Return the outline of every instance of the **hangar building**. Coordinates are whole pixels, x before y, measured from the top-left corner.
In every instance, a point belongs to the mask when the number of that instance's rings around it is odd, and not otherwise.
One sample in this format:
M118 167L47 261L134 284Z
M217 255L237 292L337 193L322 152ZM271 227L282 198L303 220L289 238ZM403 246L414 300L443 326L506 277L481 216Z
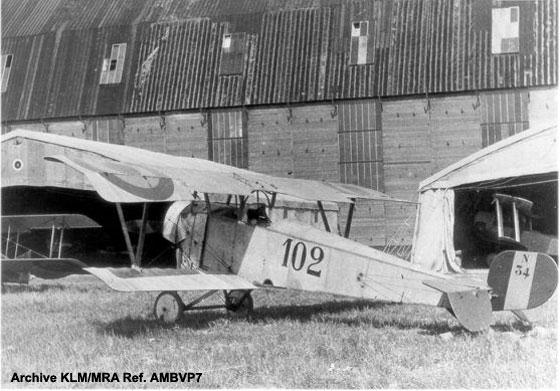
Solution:
M558 1L554 0L517 1L425 0L3 0L2 5L2 132L20 128L135 146L165 153L204 158L275 175L353 183L383 191L398 198L417 200L419 182L447 166L495 142L532 127L555 123L557 100ZM351 236L367 245L411 244L416 207L404 204L361 203L357 204Z

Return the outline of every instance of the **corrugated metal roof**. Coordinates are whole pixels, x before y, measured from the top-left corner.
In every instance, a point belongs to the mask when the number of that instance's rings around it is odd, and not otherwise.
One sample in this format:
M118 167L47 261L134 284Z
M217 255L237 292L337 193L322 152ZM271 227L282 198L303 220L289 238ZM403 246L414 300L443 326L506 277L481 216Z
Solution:
M97 1L75 0L8 0L3 2L3 53L14 53L10 78L2 105L4 120L14 120L175 110L363 98L553 85L557 84L557 2L553 0L525 1L502 1L500 6L520 6L519 53L491 54L492 3L472 0L292 0L283 2L252 0L220 1L200 0L185 1L173 0L101 0ZM222 37L225 32L244 32L246 46L242 74L220 75ZM102 63L116 43L127 43L123 77L119 84L99 84ZM368 21L367 62L361 65L351 65L351 25L357 21Z

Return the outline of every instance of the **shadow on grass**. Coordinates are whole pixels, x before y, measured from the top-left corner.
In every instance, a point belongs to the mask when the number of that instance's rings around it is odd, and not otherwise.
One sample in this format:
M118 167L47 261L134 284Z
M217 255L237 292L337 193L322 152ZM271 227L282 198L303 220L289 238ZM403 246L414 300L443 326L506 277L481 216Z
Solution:
M14 294L32 292L60 291L64 291L68 289L68 287L63 285L47 284L30 285L22 284L12 284L8 283L6 284L2 284L2 294ZM74 287L71 289L75 289Z
M527 333L533 329L533 326L524 323L518 320L510 323L503 323L501 322L491 326L492 329L496 332L511 332L518 331L523 333Z
M146 333L152 330L190 328L195 330L205 329L215 326L216 322L241 321L248 321L257 324L261 322L291 320L302 322L334 322L353 327L364 327L383 328L390 327L400 329L422 329L421 334L434 335L446 332L459 332L463 329L459 326L450 326L447 320L421 319L414 315L406 316L391 314L384 314L378 317L373 317L369 314L352 318L343 316L337 317L330 316L344 312L355 310L362 311L375 309L381 312L386 308L391 308L402 305L397 303L359 301L352 302L329 301L324 303L304 305L285 305L256 308L250 319L227 314L225 311L215 310L186 312L180 320L173 324L167 324L153 318L149 319L128 317L108 322L97 322L95 325L99 332L108 333L129 338Z

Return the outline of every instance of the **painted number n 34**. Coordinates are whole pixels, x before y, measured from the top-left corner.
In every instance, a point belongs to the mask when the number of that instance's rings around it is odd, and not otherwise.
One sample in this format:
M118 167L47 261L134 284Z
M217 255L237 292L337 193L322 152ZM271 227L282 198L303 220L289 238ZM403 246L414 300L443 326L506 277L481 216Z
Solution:
M295 271L299 271L303 269L306 263L308 255L307 247L304 242L299 241L292 247L294 240L290 238L283 243L285 247L285 251L282 266L288 267L289 262ZM309 263L306 270L307 274L318 277L322 276L318 265L323 261L324 255L324 250L318 246L313 246L309 253L310 257L313 262Z

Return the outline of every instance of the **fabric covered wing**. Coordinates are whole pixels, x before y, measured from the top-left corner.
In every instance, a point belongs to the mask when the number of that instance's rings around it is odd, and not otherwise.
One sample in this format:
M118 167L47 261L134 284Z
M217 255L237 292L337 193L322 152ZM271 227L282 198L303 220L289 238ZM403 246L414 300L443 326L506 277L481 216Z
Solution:
M142 202L192 200L193 192L223 194L248 195L257 190L288 195L297 198L315 201L348 202L357 198L404 202L378 192L355 185L309 180L276 177L202 159L175 156L122 145L112 144L46 133L21 130L16 130L1 136L2 143L15 139L19 143L24 143L28 140L33 143L41 143L49 146L49 154L41 156L47 161L61 163L73 168L84 174L88 181L103 198L112 202ZM42 181L45 186L59 186L58 182Z
M145 202L191 200L195 192L202 193L249 195L257 190L283 194L303 199L339 202L348 202L356 198L404 202L376 191L353 185L301 179L280 178L227 166L220 172L213 166L208 170L180 166L161 166L124 162L101 157L86 160L75 156L54 155L45 157L47 161L62 163L84 174L101 197L111 202Z
M249 289L256 289L256 286L236 275L226 274L212 274L194 273L181 269L151 269L139 270L127 268L117 269L88 267L84 269L99 278L114 290L131 292L136 291L184 291L207 290L226 290Z
M94 162L87 162L77 158L70 158L66 156L57 155L44 158L49 161L62 163L84 174L101 197L110 202L147 202L176 200L181 199L185 200L193 198L194 188L189 188L182 183L172 179L163 173L152 170L147 170L142 167L115 162L108 159L98 159Z
M101 226L87 216L79 214L47 214L35 215L32 214L28 215L10 215L1 217L1 228L2 232L8 232L9 229L12 232L25 232L34 229L53 229L51 227L72 229L79 228L100 228Z
M26 273L32 274L38 277L48 279L55 279L64 277L74 274L85 274L89 273L97 277L113 289L119 291L175 291L256 289L255 285L236 275L228 274L208 274L183 269L159 268L142 269L124 268L105 268L89 267L81 261L71 258L20 258L16 259L2 259L1 264L3 281L18 282L19 274Z

